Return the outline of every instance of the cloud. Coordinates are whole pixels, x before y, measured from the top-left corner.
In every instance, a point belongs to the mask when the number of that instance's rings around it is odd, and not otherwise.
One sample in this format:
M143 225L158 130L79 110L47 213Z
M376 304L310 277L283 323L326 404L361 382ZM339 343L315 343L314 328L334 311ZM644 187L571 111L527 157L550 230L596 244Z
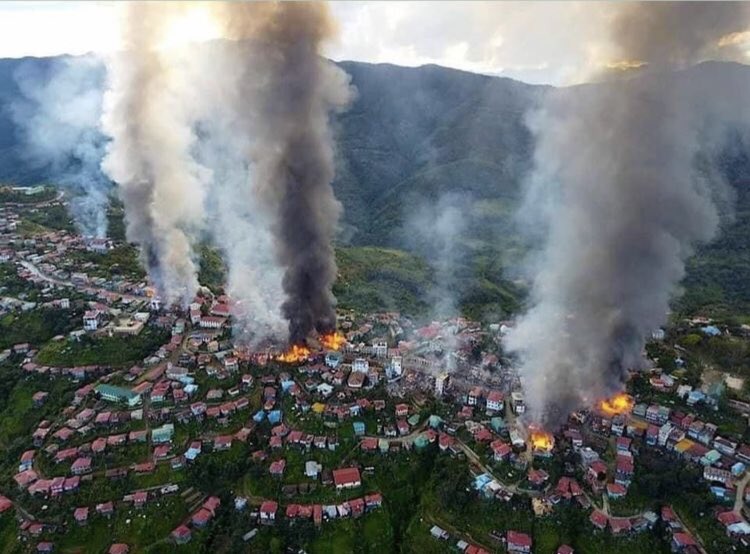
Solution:
M326 45L325 54L336 60L353 60L414 66L433 63L470 71L506 76L534 83L569 84L581 82L592 74L591 69L620 61L606 37L606 28L614 16L617 3L583 2L399 2L333 2L331 8L339 27L339 39ZM118 48L116 11L110 2L12 2L0 4L0 57L39 56L62 53L109 52ZM199 2L189 18L165 33L164 42L169 44L187 34L205 41L216 36L207 18L201 16ZM749 31L735 33L722 39L718 47L739 46L747 51Z

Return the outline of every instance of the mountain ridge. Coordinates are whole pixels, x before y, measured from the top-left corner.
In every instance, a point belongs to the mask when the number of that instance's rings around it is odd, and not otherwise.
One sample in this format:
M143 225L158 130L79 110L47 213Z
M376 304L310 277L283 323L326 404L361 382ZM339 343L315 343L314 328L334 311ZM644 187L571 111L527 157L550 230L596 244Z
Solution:
M512 216L523 192L523 182L533 164L534 140L525 120L546 94L576 93L577 87L599 86L595 83L565 87L525 83L508 77L481 74L430 64L414 68L389 64L343 61L336 63L348 73L358 93L349 110L332 119L336 143L337 173L333 187L344 208L338 242L343 245L406 249L428 258L407 237L412 215L424 206L437 206L445 198L459 197L466 230L456 241L469 253L456 270L463 303L498 305L488 311L503 316L512 308L505 293L518 290L513 283L525 249ZM750 287L738 286L737 280L750 281L750 265L743 257L748 246L743 233L750 230L750 195L743 193L750 179L750 163L742 145L728 162L724 172L735 187L744 187L738 194L737 218L717 241L702 249L689 265L686 285L708 290L707 280L718 280L720 295L714 287L706 302L688 294L691 309L737 302L750 308ZM21 94L13 75L25 63L44 73L65 57L0 59L0 180L25 185L56 181L49 168L29 164L20 151L19 132L9 115L8 107ZM750 86L750 67L737 63L708 62L654 78L678 79L681 85L698 82L708 90L725 80ZM731 278L732 271L738 272L738 279ZM721 241L731 239L732 247Z

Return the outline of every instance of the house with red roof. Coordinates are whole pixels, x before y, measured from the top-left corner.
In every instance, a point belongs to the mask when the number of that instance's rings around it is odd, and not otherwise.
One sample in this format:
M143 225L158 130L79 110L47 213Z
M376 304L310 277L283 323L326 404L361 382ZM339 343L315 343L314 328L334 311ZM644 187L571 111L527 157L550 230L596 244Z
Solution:
M619 499L624 497L627 493L627 489L622 485L618 483L608 483L606 489L607 487L607 494L609 498L614 499Z
M152 473L156 467L154 462L148 461L150 462L145 462L133 465L133 470L135 473L142 474Z
M107 445L107 440L101 437L94 440L91 445L91 449L92 453L97 454L103 453L106 449Z
M81 478L77 475L73 475L72 477L68 477L63 484L63 491L68 492L76 491L81 483Z
M283 459L272 462L269 468L269 471L272 476L279 478L283 476L286 465L286 461Z
M163 459L169 456L170 445L157 445L154 450L154 459L159 460Z
M221 504L220 498L216 496L210 496L202 505L203 508L208 510L215 515L217 511Z
M269 500L266 500L261 504L259 514L261 524L271 524L275 523L278 506L277 502Z
M621 535L629 533L631 530L631 523L628 518L620 517L609 517L609 524L613 535Z
M730 510L717 514L717 520L726 528L732 525L743 521L743 518L738 514Z
M80 457L75 460L71 466L71 472L75 475L82 475L90 472L92 463L91 458L87 457Z
M365 509L365 502L363 498L358 498L348 501L351 509L351 513L354 518L358 518L364 513Z
M410 431L409 425L407 421L403 419L399 419L396 424L398 432L401 436L404 436L409 434L409 429Z
M110 547L107 554L127 554L131 551L128 545L124 543L113 543Z
M64 491L65 478L60 476L52 479L50 485L50 490L53 496L55 496L63 493Z
M541 469L530 469L528 472L527 477L530 484L535 487L541 487L546 483L549 478L549 474L545 470Z
M574 550L571 546L564 544L560 546L559 546L557 550L556 549L556 554L574 554Z
M493 460L500 462L508 460L512 451L512 449L510 445L499 439L498 439L489 444L493 452Z
M487 400L486 404L487 410L495 412L499 412L503 411L504 407L504 396L502 392L497 390L494 390L489 392L487 396Z
M172 538L176 544L185 544L191 541L191 531L186 525L181 525L173 530L171 534Z
M89 509L88 507L79 507L74 510L74 518L77 524L81 525L85 525L88 521Z
M381 493L373 493L365 496L364 499L365 505L368 510L379 508L382 504L383 499Z
M354 467L344 468L333 470L333 478L337 490L343 489L354 488L361 486L361 481L359 469Z
M698 547L697 543L690 533L678 532L672 535L671 547L672 551L678 553L682 552L686 552L690 548L696 548Z
M206 526L211 520L213 518L213 514L208 510L204 508L200 508L199 510L192 515L191 521L194 526L198 528L202 528Z
M96 512L100 515L107 518L111 517L114 513L114 505L112 501L108 501L108 502L96 504L95 508Z
M8 498L3 495L0 495L0 515L8 510L13 506L13 502Z
M606 515L602 512L598 510L594 510L591 514L589 518L590 522L597 528L601 530L605 529L608 523L608 519Z
M132 495L134 507L138 508L143 507L146 503L148 499L148 491L137 491Z
M234 436L230 435L222 435L216 437L214 441L214 451L222 451L229 450L232 445Z
M661 518L664 522L673 532L680 529L681 531L682 527L671 506L663 506L661 509Z
M454 446L456 441L455 437L451 436L446 433L440 432L438 440L439 448L441 451L445 451L449 449Z
M513 553L530 553L532 546L532 538L527 534L515 531L509 530L506 537L507 551Z

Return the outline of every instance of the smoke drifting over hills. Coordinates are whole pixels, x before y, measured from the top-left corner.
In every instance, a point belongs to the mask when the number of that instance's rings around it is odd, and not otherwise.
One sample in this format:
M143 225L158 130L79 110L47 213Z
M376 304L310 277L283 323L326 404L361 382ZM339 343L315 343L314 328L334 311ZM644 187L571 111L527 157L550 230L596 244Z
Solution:
M225 41L194 48L164 47L165 37L191 4L128 4L124 21L125 51L110 61L103 127L112 140L102 167L119 185L126 212L128 239L138 244L152 280L167 303L190 301L198 286L193 247L204 231L221 249L229 267L228 289L235 301L240 330L246 329L254 340L272 336L302 343L311 332L328 333L335 328L335 302L331 290L336 273L332 242L341 209L330 186L334 175L333 142L328 123L330 112L346 107L352 95L347 74L320 56L321 45L335 30L325 4L289 3L226 3L201 5Z
M470 211L471 199L466 195L446 194L433 203L424 200L419 208L411 215L404 228L405 241L430 264L434 272L434 281L428 295L429 310L427 317L434 320L442 320L458 317L460 313L458 296L461 290L457 269L464 266L465 247L460 243L467 227L466 213ZM446 370L451 371L455 370L455 362L454 353L458 346L456 335L445 328L443 339L445 347Z
M158 47L172 10L180 6L144 3L124 5L123 32L124 50L108 60L108 88L105 98L102 128L111 139L101 167L119 186L119 193L124 203L127 239L140 245L142 260L162 299L168 303L188 303L198 288L197 271L192 244L202 222L205 187L210 174L190 156L196 139L193 129L194 118L182 92L190 85L182 80L169 52Z
M251 110L244 133L254 137L250 149L253 166L252 174L260 208L269 214L275 256L283 274L282 283L284 298L281 310L288 323L289 340L293 343L303 343L311 332L328 333L335 329L335 301L331 289L337 274L332 242L341 208L334 196L331 184L334 174L333 142L329 126L330 112L346 107L352 96L348 75L320 56L322 43L333 35L334 27L326 4L283 2L270 4L236 3L221 6L222 20L228 38L250 42L251 51L238 70L255 81L244 89L247 93L234 97L239 104L230 108L238 114Z
M584 407L623 389L628 370L642 367L645 338L666 320L669 303L695 245L712 239L720 223L717 202L726 200L726 190L711 166L711 152L704 148L707 133L720 133L720 126L704 126L706 121L718 122L724 113L708 113L705 105L692 101L690 89L650 74L641 77L549 95L541 111L530 120L536 136L535 169L530 179L525 211L527 226L543 226L544 245L534 266L531 306L507 339L507 348L519 355L530 419L552 427L561 423L572 410ZM612 25L612 38L622 56L612 68L637 68L641 72L681 67L731 52L719 48L721 38L747 25L747 8L742 4L651 4L623 4ZM748 91L732 91L727 98L735 108L746 103L739 95Z
M102 72L100 62L89 56L76 58L67 57L54 61L42 71L35 63L25 63L16 70L14 78L23 97L10 105L10 114L21 132L23 143L23 153L33 166L48 168L58 176L58 181L70 195L71 212L82 234L101 238L107 234L107 211L111 182L100 170L100 162L104 152L105 142L98 129L102 108Z

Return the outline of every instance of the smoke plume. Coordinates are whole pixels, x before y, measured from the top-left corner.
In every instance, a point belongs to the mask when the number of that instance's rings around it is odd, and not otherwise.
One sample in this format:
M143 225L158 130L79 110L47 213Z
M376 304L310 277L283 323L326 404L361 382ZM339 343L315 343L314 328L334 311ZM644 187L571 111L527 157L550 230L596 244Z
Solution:
M428 301L430 308L428 316L431 320L445 320L459 316L458 295L460 290L459 269L462 265L464 250L461 243L461 237L465 234L467 223L464 215L470 209L471 203L470 199L464 196L455 194L446 194L433 203L424 202L409 218L405 226L407 244L425 258L434 271L434 282L428 293ZM445 348L447 370L451 371L455 369L455 359L453 355L458 346L455 330L444 327L443 341Z
M230 3L220 7L221 20L228 38L243 41L249 46L243 67L236 68L252 82L243 84L243 94L237 95L238 105L232 106L234 113L240 114L247 127L243 129L244 136L253 136L249 151L252 163L252 175L259 208L268 216L275 257L283 273L282 284L284 299L280 310L288 323L289 340L294 343L303 343L311 332L328 333L335 329L335 300L331 291L337 272L332 243L341 208L333 193L334 160L333 143L329 122L330 112L345 108L352 95L347 74L320 56L322 43L333 35L334 27L326 5L317 3L281 2L277 3Z
M726 200L726 192L705 148L708 133L717 130L724 98L696 102L690 90L691 80L658 72L683 68L709 58L730 53L719 49L720 37L743 29L747 19L743 4L623 4L613 22L611 32L620 59L609 68L638 68L639 76L611 82L612 74L603 76L608 82L550 94L541 110L530 119L536 138L535 165L526 200L527 225L542 224L543 243L532 282L531 306L507 338L507 348L519 355L531 420L555 427L573 411L623 389L628 370L643 367L645 338L666 320L669 304L695 246L714 237L720 222L717 202ZM744 90L721 94L739 96Z
M127 239L139 245L143 262L162 299L168 303L178 302L184 304L190 301L198 287L197 272L192 245L201 226L206 183L210 178L208 171L194 160L191 154L196 138L193 129L195 117L183 93L193 84L184 81L179 62L170 51L160 45L167 25L180 5L143 3L124 5L123 30L124 50L108 60L108 89L105 94L102 124L105 133L111 138L102 167L119 186L119 192L124 203Z
M252 115L248 110L236 112L244 103L248 86L253 87L254 80L239 70L250 55L246 45L221 42L194 52L195 83L209 67L222 72L224 78L212 81L212 90L201 90L202 99L200 133L197 155L200 162L211 169L214 176L206 203L207 217L212 223L208 230L211 240L220 249L227 267L226 289L232 300L235 340L257 346L267 340L285 340L287 329L281 311L283 292L281 285L283 273L275 258L268 214L264 212L257 197L257 184L249 156L253 139Z
M99 166L104 151L105 141L98 129L102 106L102 83L104 74L100 62L89 56L54 59L40 69L38 63L22 63L13 75L21 94L20 99L9 106L10 113L21 134L24 155L32 165L54 175L56 185L62 186L70 195L71 214L82 234L100 238L107 234L107 211L111 182L101 171Z

